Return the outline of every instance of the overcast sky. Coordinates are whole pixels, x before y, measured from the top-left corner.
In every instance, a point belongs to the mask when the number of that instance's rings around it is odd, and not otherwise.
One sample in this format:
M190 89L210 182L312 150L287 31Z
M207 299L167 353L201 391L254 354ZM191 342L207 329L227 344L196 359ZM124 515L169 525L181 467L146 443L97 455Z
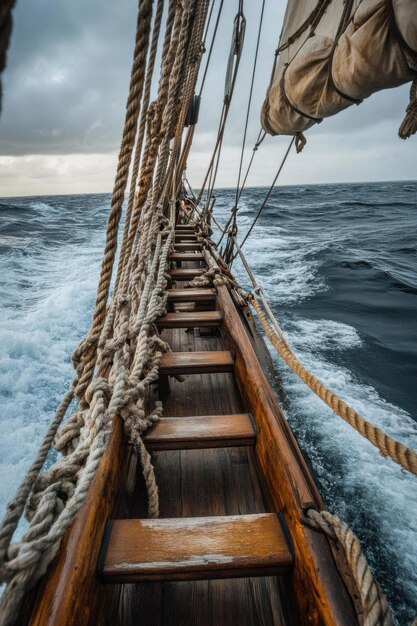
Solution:
M14 25L6 70L3 76L3 111L0 120L0 196L98 192L111 191L124 116L135 30L137 1L131 0L17 0L14 16ZM377 94L360 106L354 106L307 132L308 144L301 155L292 154L281 177L281 184L292 184L377 180L415 179L417 171L417 136L403 142L396 135L408 102L408 85L398 89ZM200 120L188 166L188 177L196 189L201 184L213 146L222 103L224 76L237 0L226 0L223 17L200 111ZM240 148L261 0L246 0L247 34L218 177L218 186L233 186L236 182ZM284 4L283 0L266 0L266 12L247 144L252 147L260 127L259 115L269 78L281 24ZM267 138L257 154L249 185L269 185L288 142L285 137Z

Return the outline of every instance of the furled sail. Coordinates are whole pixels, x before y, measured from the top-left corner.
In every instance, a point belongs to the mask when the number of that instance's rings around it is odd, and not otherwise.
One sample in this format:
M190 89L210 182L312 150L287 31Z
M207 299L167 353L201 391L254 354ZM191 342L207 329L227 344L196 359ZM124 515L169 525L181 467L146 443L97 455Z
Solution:
M400 129L400 136L406 138L417 131L417 0L320 0L313 6L310 0L289 0L287 7L279 46L270 84L262 110L262 126L267 133L291 135L299 133L354 104L358 104L375 92L413 81L406 117Z

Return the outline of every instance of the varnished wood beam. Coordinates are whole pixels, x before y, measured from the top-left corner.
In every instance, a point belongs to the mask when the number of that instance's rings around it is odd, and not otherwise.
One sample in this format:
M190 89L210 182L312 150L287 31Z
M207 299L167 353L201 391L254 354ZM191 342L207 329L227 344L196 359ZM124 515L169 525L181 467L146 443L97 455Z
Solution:
M294 560L281 526L275 514L256 514L254 515L183 518L148 520L115 520L109 530L108 544L103 546L100 571L103 580L120 583L212 579L283 574L290 572Z
M205 415L189 417L168 417L159 419L150 430L144 435L144 441L148 450L173 450L228 447L255 445L256 435L253 423L249 414L242 413L240 414L218 415Z

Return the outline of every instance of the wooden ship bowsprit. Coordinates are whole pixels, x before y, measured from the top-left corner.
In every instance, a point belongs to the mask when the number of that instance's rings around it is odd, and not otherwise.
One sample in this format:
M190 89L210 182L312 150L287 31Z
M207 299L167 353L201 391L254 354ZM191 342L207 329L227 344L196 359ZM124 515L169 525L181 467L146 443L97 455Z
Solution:
M95 307L90 331L73 354L75 377L48 429L38 455L9 507L0 530L0 575L6 585L1 602L1 624L61 625L310 624L320 625L392 624L391 612L353 533L327 509L266 375L273 369L259 326L288 365L343 418L406 470L417 474L417 454L376 428L329 390L304 368L290 348L245 258L236 235L238 203L246 178L242 177L228 224L222 226L222 248L211 239L217 222L212 199L223 135L233 94L246 27L243 2L238 2L227 66L224 102L217 140L202 189L196 197L184 175L198 115L198 107L224 1L203 0L140 0L130 90ZM269 87L261 116L265 132L291 135L290 147L303 148L302 130L381 89L413 80L411 99L400 133L403 138L416 132L417 13L414 0L293 0L289 1ZM230 270L231 261L238 254L255 288L249 293L240 288ZM162 53L156 100L150 98L158 47ZM23 514L28 520L17 539L12 539ZM259 40L265 3L260 3ZM124 203L130 175L130 190Z

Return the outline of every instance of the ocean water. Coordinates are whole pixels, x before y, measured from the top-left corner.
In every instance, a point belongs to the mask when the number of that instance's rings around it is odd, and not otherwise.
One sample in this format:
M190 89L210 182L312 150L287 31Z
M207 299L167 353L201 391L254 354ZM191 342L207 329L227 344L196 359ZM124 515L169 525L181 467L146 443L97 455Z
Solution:
M296 352L307 367L370 420L409 445L417 449L417 237L417 182L354 184L278 188L274 191L260 221L243 248L253 269ZM102 250L109 195L97 195L0 199L0 499L1 514L27 468L56 405L71 379L70 353L89 325ZM417 480L383 457L365 440L326 407L275 357L278 373L274 383L292 427L330 509L348 522L362 540L367 556L391 602L399 624L405 624L417 611ZM266 189L248 189L241 199L239 213L239 237L246 232ZM224 224L234 199L233 190L216 191L216 215ZM236 260L233 270L244 285L249 285L242 267Z

